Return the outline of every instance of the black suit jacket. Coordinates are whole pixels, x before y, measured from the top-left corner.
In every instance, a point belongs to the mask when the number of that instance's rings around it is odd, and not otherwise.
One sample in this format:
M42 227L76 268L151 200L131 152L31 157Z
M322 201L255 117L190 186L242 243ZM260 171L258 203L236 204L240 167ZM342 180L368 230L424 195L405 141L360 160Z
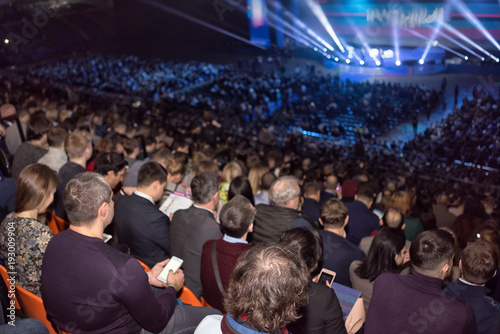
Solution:
M133 194L130 196L123 196L119 197L115 205L115 211L114 220L116 232L119 242L124 244L130 248L130 254L136 258L142 261L151 267L157 263L170 257L170 221L168 217L156 208L154 204L142 197Z
M185 278L185 284L196 296L201 297L202 289L200 274L202 249L206 241L214 239L219 239L222 235L219 224L215 221L213 213L201 208L191 206L189 209L177 211L172 218L171 231L171 255L176 256L184 260L183 267Z

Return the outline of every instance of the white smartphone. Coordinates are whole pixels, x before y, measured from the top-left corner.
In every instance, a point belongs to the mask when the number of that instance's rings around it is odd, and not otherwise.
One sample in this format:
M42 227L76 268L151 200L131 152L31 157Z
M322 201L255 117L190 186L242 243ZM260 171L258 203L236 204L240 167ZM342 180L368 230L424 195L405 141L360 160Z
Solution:
M318 283L327 285L327 281L330 285L333 282L336 276L336 272L332 271L328 269L323 268L320 273L318 281Z
M183 260L177 257L173 256L172 256L167 264L157 278L160 282L167 283L167 278L170 270L171 270L175 273L181 266L183 264Z

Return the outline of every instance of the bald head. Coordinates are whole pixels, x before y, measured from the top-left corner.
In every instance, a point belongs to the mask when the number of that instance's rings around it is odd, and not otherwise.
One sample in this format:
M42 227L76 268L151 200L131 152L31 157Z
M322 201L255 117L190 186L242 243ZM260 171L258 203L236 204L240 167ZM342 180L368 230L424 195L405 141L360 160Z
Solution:
M0 116L1 118L5 118L16 115L16 109L14 105L7 103L5 104L3 104L0 108Z
M329 175L326 180L325 183L325 189L332 190L330 191L335 191L338 184L338 180L336 176L334 175Z
M443 205L447 206L449 201L449 198L447 194L446 193L442 193L438 195L436 199L436 203L439 205Z
M402 228L404 224L404 217L400 211L396 209L391 209L387 210L382 219L383 225L385 227L393 228L402 229Z

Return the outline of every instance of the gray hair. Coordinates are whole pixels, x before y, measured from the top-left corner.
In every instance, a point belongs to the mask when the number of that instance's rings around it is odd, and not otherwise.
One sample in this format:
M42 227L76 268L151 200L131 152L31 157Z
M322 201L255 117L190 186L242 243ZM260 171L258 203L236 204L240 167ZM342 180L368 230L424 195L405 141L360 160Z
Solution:
M299 196L300 195L299 180L292 176L283 176L274 181L271 186L269 192L269 196L270 204L276 206L285 207L287 202Z
M101 175L93 172L86 172L79 174L69 181L65 188L63 198L64 204L70 223L75 226L90 225L97 218L99 208L103 202L109 203L112 195L112 191L109 185Z

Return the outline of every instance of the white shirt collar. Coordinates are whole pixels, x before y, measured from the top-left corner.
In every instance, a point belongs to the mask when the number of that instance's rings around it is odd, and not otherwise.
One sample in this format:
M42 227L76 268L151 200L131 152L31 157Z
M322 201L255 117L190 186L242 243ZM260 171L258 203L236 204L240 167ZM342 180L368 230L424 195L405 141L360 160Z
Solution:
M155 204L154 201L153 197L146 194L137 190L136 191L135 189L134 194L145 199L149 201L154 205Z
M471 283L461 278L458 278L462 283L473 286L481 286L483 285L475 284Z
M236 243L247 244L249 243L245 240L240 239L238 238L232 237L226 234L224 234L223 239L224 241L235 244Z

